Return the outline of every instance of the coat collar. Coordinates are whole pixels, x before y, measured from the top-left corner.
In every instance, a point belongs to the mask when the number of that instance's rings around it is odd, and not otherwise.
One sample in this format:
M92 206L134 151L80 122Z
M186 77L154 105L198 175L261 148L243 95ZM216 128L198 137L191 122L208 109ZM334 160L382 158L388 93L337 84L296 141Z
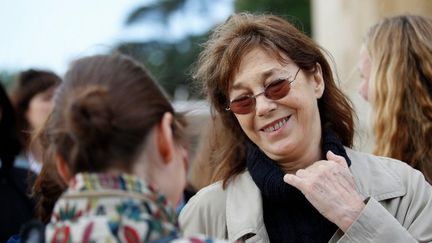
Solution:
M226 220L227 220L228 238L229 241L234 241L250 234L252 235L256 235L264 242L269 242L267 233L264 225L262 199L261 194L258 188L254 183L248 171L246 171L233 179L227 189Z
M391 198L400 197L406 194L406 189L401 180L401 177L392 170L384 165L377 156L359 152L346 148L347 153L353 162L354 161L350 169L354 177L358 192L362 194L364 199L371 197L375 198L378 201L386 200Z

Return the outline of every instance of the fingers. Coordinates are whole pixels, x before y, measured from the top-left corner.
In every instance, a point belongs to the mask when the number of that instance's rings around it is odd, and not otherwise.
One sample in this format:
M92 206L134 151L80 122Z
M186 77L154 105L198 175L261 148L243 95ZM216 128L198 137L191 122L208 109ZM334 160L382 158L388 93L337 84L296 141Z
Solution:
M327 159L335 162L346 167L347 167L347 163L344 157L334 154L333 152L329 150L326 155Z
M296 175L292 174L285 174L285 176L283 178L284 181L288 184L295 187L300 190L301 186L302 188L303 183L302 179Z
M357 218L364 206L363 200L361 196L357 191L354 179L348 167L344 157L336 155L329 150L326 155L327 160L323 160L317 161L306 168L297 170L295 174L285 174L283 178L284 182L296 188L302 192L307 200L325 217L330 221L334 223L345 232L356 218Z
M327 178L326 174L330 173L332 171L338 171L337 168L337 164L341 165L346 168L348 168L345 158L341 156L335 155L332 151L328 151L326 155L328 161L326 160L317 161L308 167L304 169L300 169L294 174L286 174L283 179L286 183L291 185L302 191L307 190L307 184L311 184L311 182L318 180L324 180L321 178Z

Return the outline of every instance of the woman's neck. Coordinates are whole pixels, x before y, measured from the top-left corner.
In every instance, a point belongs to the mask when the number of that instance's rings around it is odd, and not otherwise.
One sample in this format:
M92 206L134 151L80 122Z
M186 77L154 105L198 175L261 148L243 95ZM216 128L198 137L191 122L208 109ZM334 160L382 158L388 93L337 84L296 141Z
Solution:
M284 158L275 160L278 165L285 173L294 174L300 169L304 169L311 165L317 161L322 159L321 136L319 138L311 141L310 140L308 146L304 146L307 148L302 150L298 149L289 154L291 156Z

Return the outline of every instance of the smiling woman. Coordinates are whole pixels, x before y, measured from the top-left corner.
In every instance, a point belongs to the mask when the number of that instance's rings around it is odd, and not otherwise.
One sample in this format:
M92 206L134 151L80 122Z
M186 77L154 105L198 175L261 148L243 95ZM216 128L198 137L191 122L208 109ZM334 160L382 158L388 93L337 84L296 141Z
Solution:
M180 222L186 234L199 233L249 242L411 242L432 240L432 221L429 214L432 209L432 189L420 173L397 161L358 152L351 149L354 131L352 104L336 85L329 65L318 45L288 22L276 16L268 15L236 14L214 30L198 61L195 78L203 82L216 118L215 123L221 122L218 136L227 138L210 152L217 155L212 162L217 164L214 178L217 182L201 190L186 206L180 216Z

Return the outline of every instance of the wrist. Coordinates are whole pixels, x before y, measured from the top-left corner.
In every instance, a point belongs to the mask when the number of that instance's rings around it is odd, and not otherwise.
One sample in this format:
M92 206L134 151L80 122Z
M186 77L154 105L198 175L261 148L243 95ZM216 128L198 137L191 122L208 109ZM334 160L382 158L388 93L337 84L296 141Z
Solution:
M343 214L339 217L339 219L338 223L336 223L339 228L344 232L346 232L357 219L358 218L365 207L365 203L361 200L356 203L350 207L345 210L343 210Z

